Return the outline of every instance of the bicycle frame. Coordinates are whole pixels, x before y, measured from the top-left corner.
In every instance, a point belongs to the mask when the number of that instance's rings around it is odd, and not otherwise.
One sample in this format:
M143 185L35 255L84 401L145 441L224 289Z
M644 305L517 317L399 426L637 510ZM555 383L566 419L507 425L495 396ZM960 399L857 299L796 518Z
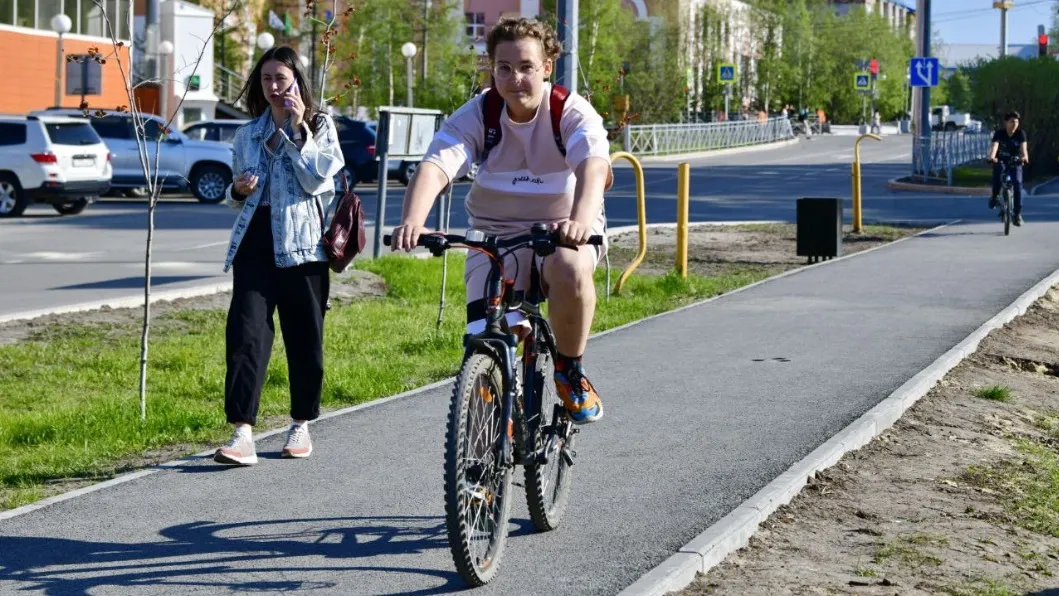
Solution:
M497 263L502 259L497 247L486 247L486 251L491 255L486 297L486 328L481 333L464 335L465 359L475 350L483 351L493 356L502 368L503 390L502 415L506 430L500 441L498 459L505 467L520 464L519 455L530 457L535 454L534 434L528 423L525 412L534 410L535 404L525 403L526 391L522 391L523 403L521 408L516 408L516 400L519 389L516 385L518 360L515 354L520 340L514 333L504 328L505 313L512 311L520 312L530 322L530 335L535 339L533 347L527 344L527 349L535 352L524 354L524 362L534 361L543 342L545 349L554 354L554 339L549 325L541 313L540 306L545 297L541 291L535 258L532 263L530 290L526 293L514 292L513 282L507 283L501 277L501 272ZM521 439L521 449L516 448L516 439Z

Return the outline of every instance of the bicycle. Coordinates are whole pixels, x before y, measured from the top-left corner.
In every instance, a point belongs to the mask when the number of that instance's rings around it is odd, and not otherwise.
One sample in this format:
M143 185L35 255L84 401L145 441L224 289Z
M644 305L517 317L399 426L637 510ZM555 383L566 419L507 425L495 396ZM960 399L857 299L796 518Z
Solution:
M525 487L530 517L539 532L558 528L569 497L574 461L576 428L556 394L552 379L556 348L551 326L541 312L544 297L535 258L532 262L529 290L515 293L513 280L504 279L504 256L526 246L538 256L547 256L560 247L557 234L542 224L534 224L530 234L504 240L473 229L461 235L435 233L421 236L416 245L427 249L436 257L457 246L487 253L490 264L486 293L487 314L485 331L463 335L464 356L453 391L445 442L445 492L447 537L458 574L472 587L484 586L496 576L506 543L511 504L512 472L517 465L524 467ZM505 313L516 310L529 321L529 329L522 339L523 352L520 372L516 354L520 339L506 324ZM602 235L589 238L589 245L602 245ZM388 247L393 239L388 234L383 241Z
M1003 167L1001 178L1001 195L999 203L1000 211L1000 217L1004 226L1004 236L1010 235L1010 229L1014 213L1014 200L1013 177L1014 169L1022 164L1022 159L1018 156L1004 155L997 160Z

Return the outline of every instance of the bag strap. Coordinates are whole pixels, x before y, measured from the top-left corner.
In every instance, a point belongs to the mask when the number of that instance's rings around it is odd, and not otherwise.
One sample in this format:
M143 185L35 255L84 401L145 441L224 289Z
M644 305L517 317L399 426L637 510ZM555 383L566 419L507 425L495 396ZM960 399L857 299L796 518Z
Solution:
M561 85L553 83L550 95L550 111L553 135L558 149L565 159L566 151L561 134L561 120L566 101L570 94L568 89Z
M504 108L504 101L494 84L486 93L482 100L483 119L485 132L484 147L479 163L484 162L491 150L498 145L502 137L500 121L502 112Z
M483 152L479 164L485 161L490 151L498 145L502 137L502 131L500 121L505 104L503 99L496 89L495 80L481 101L485 135ZM553 136L559 152L565 157L566 152L561 133L561 120L566 101L571 93L563 85L553 84L549 98L551 121Z

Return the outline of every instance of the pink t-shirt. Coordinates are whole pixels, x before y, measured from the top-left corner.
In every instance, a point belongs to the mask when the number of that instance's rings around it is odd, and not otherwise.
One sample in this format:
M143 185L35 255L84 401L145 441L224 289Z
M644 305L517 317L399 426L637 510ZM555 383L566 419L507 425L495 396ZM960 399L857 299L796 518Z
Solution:
M598 157L608 160L610 148L602 118L584 97L571 93L566 101L560 124L561 134L567 153L565 159L558 149L553 136L549 100L552 85L545 83L544 97L533 120L525 123L513 122L504 108L500 120L502 139L481 165L465 201L471 227L495 234L522 233L535 222L552 223L570 218L576 183L575 170L585 158ZM434 137L423 160L438 165L452 181L463 175L484 149L483 92L462 106L446 120ZM603 216L601 210L593 227L596 233L603 233Z

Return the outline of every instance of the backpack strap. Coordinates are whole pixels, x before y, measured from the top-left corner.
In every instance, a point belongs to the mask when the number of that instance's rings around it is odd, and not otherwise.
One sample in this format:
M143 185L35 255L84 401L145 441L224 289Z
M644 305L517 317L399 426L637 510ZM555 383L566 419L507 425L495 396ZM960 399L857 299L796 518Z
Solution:
M483 152L478 163L484 162L491 150L498 145L502 137L502 132L500 122L505 103L494 84L485 94L482 101L483 120L485 135ZM566 152L561 133L561 120L566 101L570 94L567 88L553 83L549 99L552 129L555 142L560 153L565 157Z
M504 108L504 101L494 84L485 94L482 100L483 119L485 134L484 147L478 163L483 163L491 150L499 144L502 134L500 121L502 112Z
M550 98L550 111L553 135L558 149L565 159L566 151L561 134L561 120L565 103L570 94L568 89L561 85L557 84L553 84L551 89Z

